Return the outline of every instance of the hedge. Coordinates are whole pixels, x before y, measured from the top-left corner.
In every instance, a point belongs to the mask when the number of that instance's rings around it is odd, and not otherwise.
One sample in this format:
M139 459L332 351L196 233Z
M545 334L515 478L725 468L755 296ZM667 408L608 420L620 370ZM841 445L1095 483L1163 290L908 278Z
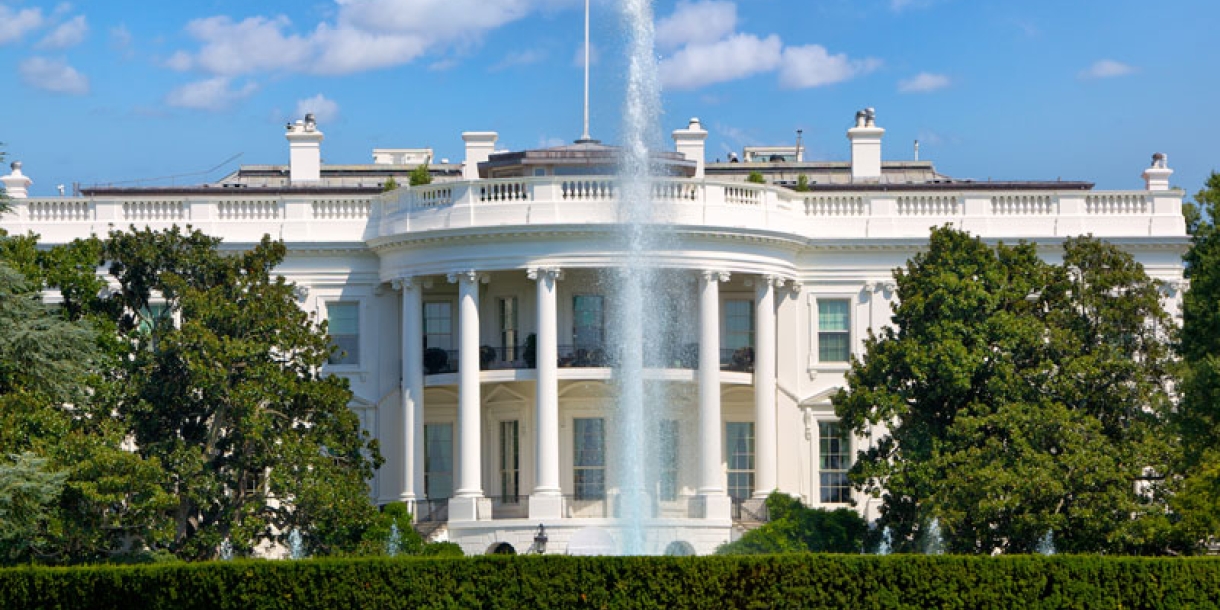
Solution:
M296 609L391 608L897 608L982 609L1101 608L1220 609L1220 558L1116 558L1085 556L938 557L921 556L775 555L731 557L531 557L324 559L297 561L256 561L64 568L26 567L0 570L0 608Z

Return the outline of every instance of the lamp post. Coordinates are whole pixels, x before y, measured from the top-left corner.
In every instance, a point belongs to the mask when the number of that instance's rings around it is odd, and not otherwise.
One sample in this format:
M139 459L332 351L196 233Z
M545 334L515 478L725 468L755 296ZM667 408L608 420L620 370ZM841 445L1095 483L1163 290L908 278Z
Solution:
M537 532L534 538L534 547L537 554L545 554L546 547L548 539L544 525L540 524Z

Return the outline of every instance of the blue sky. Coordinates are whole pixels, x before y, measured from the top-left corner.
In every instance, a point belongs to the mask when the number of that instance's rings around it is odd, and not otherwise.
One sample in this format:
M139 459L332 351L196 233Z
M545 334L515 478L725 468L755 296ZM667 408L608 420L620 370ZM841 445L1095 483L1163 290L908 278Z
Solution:
M327 163L367 163L373 147L433 147L440 158L462 159L461 131L495 130L503 148L530 148L572 141L581 131L582 0L204 0L189 2L0 0L0 139L10 160L22 160L36 195L54 195L56 185L112 183L179 175L178 184L216 179L237 165L287 162L283 123L312 109L326 135L322 156ZM1217 104L1220 2L1197 0L660 0L654 4L663 88L663 133L698 115L709 132L708 155L711 160L750 144L789 144L802 128L808 157L843 161L849 156L845 132L858 108L876 106L887 159L910 159L916 138L923 157L951 176L978 179L1083 179L1110 189L1141 188L1140 173L1154 151L1168 152L1174 183L1193 194L1220 163L1220 108ZM614 0L593 0L592 136L616 143L623 85L625 37Z

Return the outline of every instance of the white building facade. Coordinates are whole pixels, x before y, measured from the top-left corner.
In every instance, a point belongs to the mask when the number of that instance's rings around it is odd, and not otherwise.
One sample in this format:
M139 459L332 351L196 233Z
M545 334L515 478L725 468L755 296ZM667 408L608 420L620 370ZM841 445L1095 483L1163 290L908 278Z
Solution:
M464 162L432 164L433 184L380 192L388 176L403 186L418 159L431 160L431 149L379 149L372 165L324 166L320 161L321 132L309 118L289 126L290 165L247 167L215 184L184 188L86 189L81 197L25 198L30 181L18 167L3 179L15 206L0 222L9 233L37 232L48 245L131 226L191 225L235 247L250 246L267 233L286 242L290 255L278 271L297 284L301 307L329 323L338 350L327 370L350 380L362 426L379 440L386 462L369 484L376 503L407 502L424 525L476 555L506 544L524 553L545 524L549 552L566 552L570 541L618 536L611 439L616 421L614 376L607 340L618 301L606 278L628 260L615 237L621 226L613 148L589 142L540 151L497 152L492 132L467 132ZM647 552L710 553L759 513L762 499L776 489L818 507L854 506L871 519L878 501L854 495L844 474L866 439L843 434L829 403L868 330L888 324L894 295L892 272L926 244L930 227L951 224L992 241L1032 241L1053 261L1064 238L1089 233L1122 246L1167 286L1167 301L1175 314L1186 242L1181 191L1168 189L1169 171L1161 155L1144 172L1145 190L1097 191L1084 182L972 182L943 177L926 161L885 162L880 155L883 133L869 111L861 113L849 134L851 162L805 162L799 152L768 161L720 163L704 159L705 132L697 120L674 132L675 152L657 154L666 172L653 183L653 205L669 239L650 259L668 281L655 298L670 301L685 323L672 351L645 355L648 380L672 388L675 404L658 431L667 441L648 519ZM768 184L745 182L750 172L761 173ZM789 188L804 174L809 191Z

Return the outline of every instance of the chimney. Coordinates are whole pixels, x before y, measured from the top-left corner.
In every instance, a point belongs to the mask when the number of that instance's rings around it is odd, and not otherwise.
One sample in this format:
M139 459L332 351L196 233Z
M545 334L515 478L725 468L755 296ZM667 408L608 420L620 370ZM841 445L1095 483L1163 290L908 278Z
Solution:
M24 199L28 198L28 187L34 182L22 173L22 163L19 161L14 161L11 165L11 173L6 176L0 177L0 181L3 185L5 190L4 194L11 199Z
M1167 167L1167 155L1163 153L1155 153L1152 158L1152 163L1150 167L1144 170L1142 176L1145 181L1147 191L1165 191L1170 190L1169 177L1175 172Z
M886 130L875 126L875 109L867 108L856 113L856 126L847 132L847 136L851 142L851 171L853 181L878 181L881 177L881 140Z
M322 132L318 130L314 116L312 113L305 115L304 119L288 124L286 136L290 145L290 184L316 183L320 181L321 160L320 155L320 144L324 137Z
M463 178L467 180L476 180L480 178L478 167L479 163L487 161L495 149L495 144L499 135L495 132L463 132L462 137L465 143L465 160L463 164Z
M699 179L704 178L705 160L705 143L709 133L702 128L698 118L691 118L687 128L675 130L671 133L675 143L676 152L683 154L688 159L696 162L696 170L693 177Z

